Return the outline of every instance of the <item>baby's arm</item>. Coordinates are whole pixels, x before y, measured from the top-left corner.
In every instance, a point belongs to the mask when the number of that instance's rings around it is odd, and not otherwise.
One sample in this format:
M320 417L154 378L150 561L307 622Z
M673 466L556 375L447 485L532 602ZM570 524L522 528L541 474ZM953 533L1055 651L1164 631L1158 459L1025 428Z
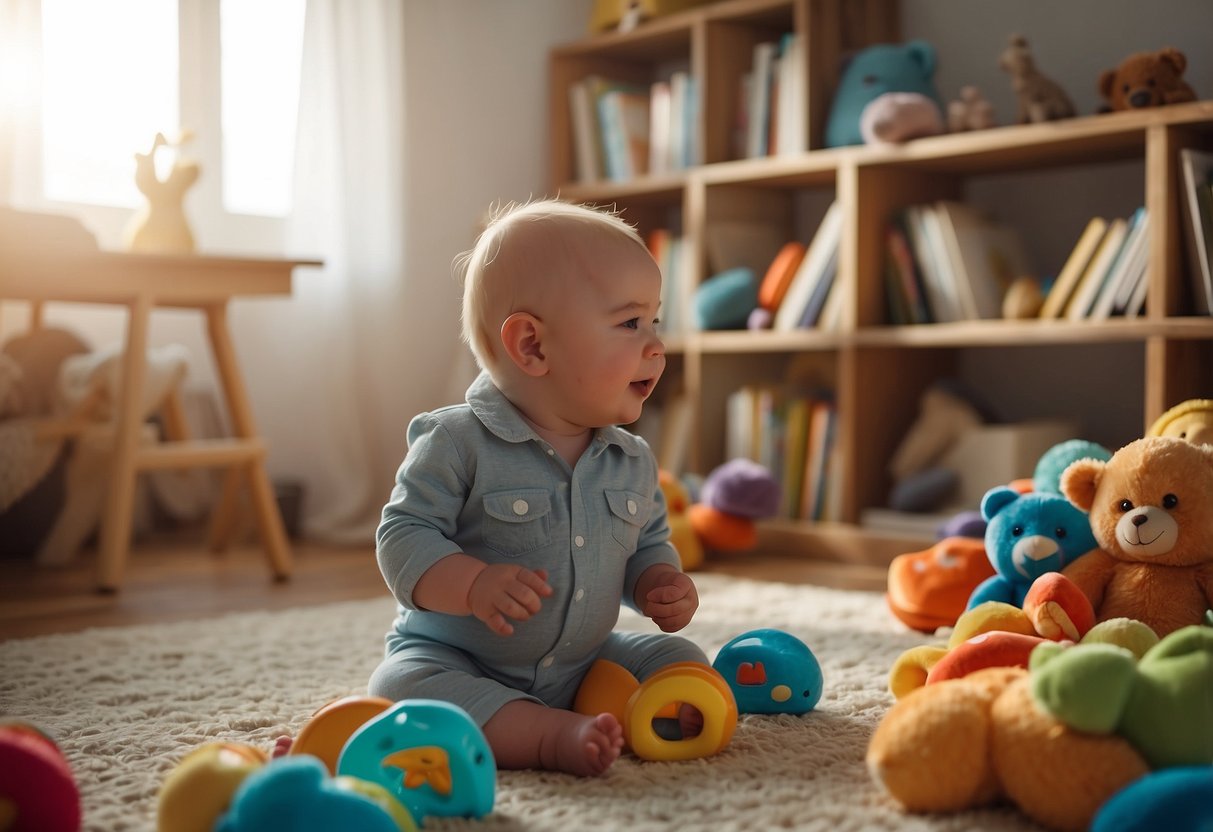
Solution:
M637 581L634 594L634 602L643 615L653 620L663 632L676 632L689 624L699 604L696 586L689 576L669 564L657 563L645 570Z
M420 609L457 615L473 615L499 635L511 635L514 630L508 619L523 621L540 611L541 598L550 596L554 592L546 580L546 570L532 571L516 565L506 564L487 565L478 559L463 553L454 553L433 564L421 577L413 589L413 601Z

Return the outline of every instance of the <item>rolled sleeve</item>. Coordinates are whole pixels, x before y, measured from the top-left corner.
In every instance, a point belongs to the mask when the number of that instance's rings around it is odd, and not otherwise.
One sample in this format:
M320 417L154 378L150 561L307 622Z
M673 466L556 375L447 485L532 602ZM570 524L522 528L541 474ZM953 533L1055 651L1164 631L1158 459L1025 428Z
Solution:
M413 591L420 577L439 560L462 550L452 538L456 535L456 521L465 504L469 487L457 446L443 425L430 414L422 414L409 423L409 450L398 472L391 498L385 506L376 534L376 554L381 573L399 604L410 611L418 609L413 600Z

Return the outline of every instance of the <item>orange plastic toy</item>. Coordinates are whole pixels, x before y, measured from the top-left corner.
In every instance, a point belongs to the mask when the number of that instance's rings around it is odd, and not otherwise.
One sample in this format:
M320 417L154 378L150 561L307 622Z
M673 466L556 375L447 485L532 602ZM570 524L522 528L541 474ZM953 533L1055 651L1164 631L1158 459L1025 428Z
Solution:
M995 574L987 556L983 541L975 538L948 537L925 550L899 555L889 565L887 602L893 613L905 624L915 630L932 633L941 626L952 626L965 610L968 599L978 584Z

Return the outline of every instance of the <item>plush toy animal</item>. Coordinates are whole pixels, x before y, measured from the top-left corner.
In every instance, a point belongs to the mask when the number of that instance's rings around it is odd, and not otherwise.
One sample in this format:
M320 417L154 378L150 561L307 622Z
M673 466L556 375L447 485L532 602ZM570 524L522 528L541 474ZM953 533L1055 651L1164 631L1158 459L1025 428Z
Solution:
M985 493L980 509L988 524L984 540L987 555L997 574L983 581L971 594L966 607L970 609L985 601L998 601L1022 607L1026 595L1036 579L1045 572L1056 572L1097 546L1086 514L1059 494L1031 492L1023 495L1011 488L997 487Z
M1196 93L1182 78L1187 65L1186 55L1179 50L1168 47L1154 52L1138 52L1126 57L1116 69L1103 71L1099 79L1099 90L1106 102L1107 108L1113 111L1159 106L1196 100Z
M1076 111L1071 99L1058 84L1041 73L1037 68L1028 47L1027 40L1022 35L1012 34L999 60L999 67L1011 75L1012 87L1017 97L1016 123L1035 123L1073 117Z
M1213 606L1213 447L1170 437L1144 437L1121 448L1106 462L1087 458L1071 464L1062 475L1061 488L1067 499L1089 515L1091 529L1100 547L1062 570L1064 576L1075 583L1090 599L1099 620L1125 616L1142 621L1162 637L1182 627L1202 622L1206 610Z
M1179 438L1198 444L1206 444L1213 445L1213 399L1192 399L1180 403L1164 413L1152 424L1147 432L1148 436L1163 436Z
M958 98L949 102L947 108L947 127L950 132L959 132L986 129L997 126L992 106L975 85L965 85L960 88Z
M871 737L866 757L869 774L899 803L910 812L956 812L1009 799L1030 818L1053 830L1085 830L1101 805L1122 788L1146 774L1150 768L1132 744L1118 735L1091 736L1074 730L1036 706L1031 694L1028 670L1000 666L925 687L893 705Z
M917 93L935 105L941 126L943 107L933 81L936 62L935 50L928 42L918 40L903 44L877 44L859 51L845 64L833 101L825 132L825 145L831 147L863 144L865 140L860 127L861 115L871 101L888 93ZM886 111L881 120L896 122L895 113Z

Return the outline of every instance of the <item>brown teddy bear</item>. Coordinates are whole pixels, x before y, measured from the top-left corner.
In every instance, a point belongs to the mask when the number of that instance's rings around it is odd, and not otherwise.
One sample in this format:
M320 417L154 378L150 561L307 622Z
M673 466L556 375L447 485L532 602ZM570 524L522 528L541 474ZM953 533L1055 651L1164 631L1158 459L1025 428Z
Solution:
M1121 788L1145 775L1150 767L1128 741L1117 735L1081 734L1039 708L1033 699L1028 671L1020 668L992 668L922 688L895 703L872 735L866 757L869 773L890 795L911 812L953 812L990 804L1005 796L1035 821L1053 830L1086 830L1099 807Z
M1100 548L1071 563L1062 573L1088 596L1100 621L1120 616L1140 620L1162 637L1184 626L1201 623L1207 609L1213 607L1213 446L1196 444L1179 438L1150 436L1125 445L1107 461L1080 459L1066 468L1059 483L1063 494L1077 507L1089 513L1091 528Z
M1166 105L1196 100L1196 92L1181 78L1188 64L1184 53L1168 46L1155 52L1139 52L1126 57L1116 69L1103 71L1099 79L1099 91L1107 103L1107 109L1115 111Z

